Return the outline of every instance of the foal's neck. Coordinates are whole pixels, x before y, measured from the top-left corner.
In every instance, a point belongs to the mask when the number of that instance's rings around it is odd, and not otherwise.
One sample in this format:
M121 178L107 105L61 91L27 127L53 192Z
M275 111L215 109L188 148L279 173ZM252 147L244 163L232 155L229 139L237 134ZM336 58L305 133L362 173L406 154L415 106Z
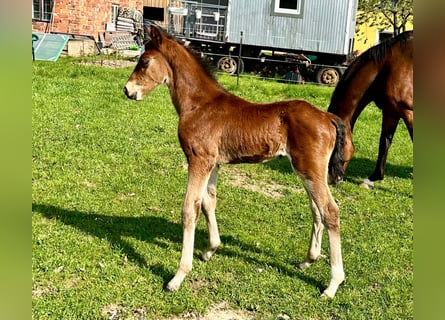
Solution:
M176 43L172 43L167 53L175 52L167 57L171 67L173 75L173 79L169 85L170 94L174 105L179 115L187 111L208 103L209 101L222 94L228 94L206 70L196 58L184 47Z

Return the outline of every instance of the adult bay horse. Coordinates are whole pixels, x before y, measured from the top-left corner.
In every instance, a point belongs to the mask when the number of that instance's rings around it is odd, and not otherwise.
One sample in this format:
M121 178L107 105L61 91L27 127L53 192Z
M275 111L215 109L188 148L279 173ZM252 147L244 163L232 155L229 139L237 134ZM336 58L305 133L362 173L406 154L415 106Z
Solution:
M352 132L357 119L365 107L373 101L382 111L382 121L377 162L374 171L363 183L368 186L374 186L374 182L384 178L384 172L388 151L400 119L404 122L413 141L413 31L407 31L394 38L386 40L362 53L347 69L335 88L328 108L328 112L334 113L344 120L347 128L344 155L345 160L344 171L354 152L354 146L352 140Z
M231 94L221 87L192 52L176 40L154 26L148 32L150 39L145 45L145 49L123 90L129 99L140 100L157 86L164 83L168 86L172 101L179 117L178 133L180 144L188 162L188 182L182 210L183 241L182 252L178 270L173 278L167 285L166 290L176 291L192 268L195 228L201 209L206 218L209 235L209 247L203 254L203 260L209 260L221 244L215 213L218 168L221 164L262 162L280 155L288 155L295 172L302 180L308 195L313 216L312 234L306 260L299 267L306 269L321 256L321 240L324 227L328 231L330 250L331 278L328 287L323 291L324 296L333 297L344 278L341 250L339 209L329 190L328 181L336 182L343 173L343 147L345 128L341 119L333 114L325 112L302 100L284 101L266 104L252 103Z

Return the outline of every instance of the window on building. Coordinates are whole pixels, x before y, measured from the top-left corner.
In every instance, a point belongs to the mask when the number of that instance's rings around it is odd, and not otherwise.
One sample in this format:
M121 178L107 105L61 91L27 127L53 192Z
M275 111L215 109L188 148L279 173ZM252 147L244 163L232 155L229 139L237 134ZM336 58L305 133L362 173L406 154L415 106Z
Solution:
M52 8L53 4L52 0L33 0L32 5L32 19L44 21L49 21L51 20L52 12Z
M380 30L379 29L377 37L378 37L376 44L377 43L381 42L385 40L393 37L393 31L389 30Z
M295 16L301 16L302 14L303 0L272 0L272 14L274 15Z
M149 20L159 21L163 22L164 20L164 8L148 6L144 6L143 9L143 18Z

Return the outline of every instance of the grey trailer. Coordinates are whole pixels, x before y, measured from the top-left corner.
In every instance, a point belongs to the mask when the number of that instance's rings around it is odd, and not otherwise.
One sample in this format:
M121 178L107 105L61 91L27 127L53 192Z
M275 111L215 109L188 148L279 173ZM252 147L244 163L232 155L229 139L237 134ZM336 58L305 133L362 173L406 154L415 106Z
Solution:
M355 30L357 4L358 0L236 0L171 0L168 9L168 32L188 42L195 48L214 61L220 69L230 73L242 71L254 71L265 76L286 77L292 80L292 74L296 75L295 79L321 83L335 86L353 56L352 52Z

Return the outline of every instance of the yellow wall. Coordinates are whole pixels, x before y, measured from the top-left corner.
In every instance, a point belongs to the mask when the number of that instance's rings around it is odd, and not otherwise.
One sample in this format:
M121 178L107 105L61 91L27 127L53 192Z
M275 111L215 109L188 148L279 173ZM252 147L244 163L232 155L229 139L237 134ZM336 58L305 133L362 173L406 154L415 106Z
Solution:
M394 30L391 28L382 30L383 28L376 26L369 26L370 22L367 25L363 24L358 27L359 32L356 32L354 42L354 51L362 52L375 45L378 43L379 35L379 31L390 32ZM413 26L412 23L407 23L406 30L413 30Z

